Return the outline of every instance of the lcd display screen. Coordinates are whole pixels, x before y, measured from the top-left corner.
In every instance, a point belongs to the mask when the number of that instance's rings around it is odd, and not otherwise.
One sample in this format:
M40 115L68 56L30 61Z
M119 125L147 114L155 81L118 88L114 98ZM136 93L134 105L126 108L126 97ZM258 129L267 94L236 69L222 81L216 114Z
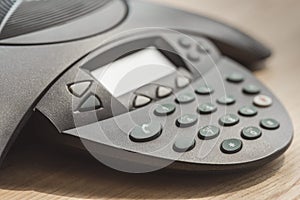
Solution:
M136 52L106 65L99 68L91 72L94 77L115 97L119 97L134 90L147 84L153 82L162 78L166 76L176 72L176 66L155 47L149 47L149 48Z

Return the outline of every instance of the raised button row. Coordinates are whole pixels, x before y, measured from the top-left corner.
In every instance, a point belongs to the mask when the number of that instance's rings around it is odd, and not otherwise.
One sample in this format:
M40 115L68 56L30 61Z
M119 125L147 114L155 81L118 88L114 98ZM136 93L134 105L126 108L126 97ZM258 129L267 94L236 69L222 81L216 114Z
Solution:
M136 108L144 107L145 106L152 102L152 98L149 97L144 95L136 95L136 96L133 101L133 106ZM173 91L173 89L168 87L162 86L158 86L156 90L156 98L165 98L171 95ZM178 88L182 88L187 87L190 83L190 79L187 78L182 76L178 76L176 80L176 84ZM184 96L182 100L185 101L184 98L185 98Z
M202 45L201 44L195 45L193 45L192 40L187 38L180 38L178 42L181 47L185 49L190 51L188 52L186 56L189 61L194 62L199 62L201 58L201 54L209 54L210 52L210 50ZM191 46L196 46L196 51L192 50L190 50L193 47Z
M149 124L144 124L140 126L136 126L136 127L132 129L129 135L130 139L134 142L148 142L157 139L162 134L163 130L162 125L158 122L155 121ZM191 150L195 147L196 143L195 139L187 137L178 137L173 145L173 149L177 152L186 152ZM241 140L232 138L234 139L228 139L223 141L220 148L223 153L230 154L239 152L242 148L243 144ZM202 128L198 131L198 137L202 140L209 140L217 138L220 134L220 129L216 126L210 125ZM241 132L241 137L247 140L254 140L260 138L262 135L262 131L257 127L251 126L244 128ZM263 119L260 124L263 128L270 129L274 129L279 128L279 124L276 120L272 119ZM197 123L197 117L193 115L184 115L177 120L177 123L179 120L181 124L188 124L188 126Z
M177 119L176 124L179 127L189 127L194 125L197 123L198 119L197 115L191 114L186 114ZM160 105L155 109L154 114L158 116L166 116L172 114L176 111L176 107L175 105L170 103L171 104L164 104ZM238 116L234 114L226 114L219 119L219 124L223 126L233 126L239 123L240 120ZM218 109L217 108L216 106L210 103L207 103L199 105L197 109L200 114L206 114L214 112ZM262 128L269 129L275 129L279 128L279 124L276 120L270 119L263 119L260 124ZM255 107L251 106L244 106L239 110L239 114L245 116L254 116L257 114L257 110Z
M176 109L176 106L173 104L164 104L157 106L157 107L154 112L156 116L166 116L174 113ZM217 110L217 106L211 103L202 103L204 104L200 104L197 109L198 113L206 115L206 114L210 114L216 112ZM258 111L257 110L254 106L243 106L243 107L239 109L238 113L243 116L247 117L251 117L257 115ZM239 121L237 116L232 114L231 114L223 116L220 120L221 122L225 126L231 125L231 122L234 126Z
M259 107L268 107L272 105L273 101L271 97L264 95L259 95L253 98L253 104ZM192 93L186 93L179 95L176 100L177 103L181 104L185 104L193 102L196 98L195 97ZM231 95L226 95L217 99L217 103L221 104L222 105L232 105L237 102L236 101L235 97L234 97ZM202 87L199 87L194 91L198 94L205 95L210 94L214 91L213 88L205 86L200 86ZM249 115L247 114L246 114L247 116Z
M176 106L173 104L162 104L157 107L154 113L158 116L164 116L169 115L174 113L176 109ZM197 109L198 113L205 115L210 114L211 114L217 111L217 106L211 103L202 103L204 104L200 104ZM238 114L245 117L252 117L257 115L258 113L257 109L253 106L244 106L239 109ZM222 124L223 122L226 126L227 124L225 119L227 118L228 120L228 116L223 116L225 117L222 120ZM189 96L186 96L185 102L188 102L189 100ZM182 98L180 102L183 103L183 102Z
M136 96L133 101L133 105L135 108L139 108L148 105L150 102L151 104L152 99L149 97L142 95L136 95ZM173 91L171 88L163 86L158 86L156 90L156 94L157 98L164 98L171 95Z
M193 45L193 43L192 39L186 38L180 38L178 41L179 45L184 48L186 49L190 49ZM197 47L197 51L200 53L208 53L210 52L209 49L208 49L202 45L200 44L198 44Z
M236 73L233 73L228 76L227 76L226 80L229 82L234 83L240 83L244 81L245 79L244 75L234 72ZM251 85L248 85L243 88L243 92L246 94L255 95L255 94L259 94L261 91L261 89L255 85L249 84Z

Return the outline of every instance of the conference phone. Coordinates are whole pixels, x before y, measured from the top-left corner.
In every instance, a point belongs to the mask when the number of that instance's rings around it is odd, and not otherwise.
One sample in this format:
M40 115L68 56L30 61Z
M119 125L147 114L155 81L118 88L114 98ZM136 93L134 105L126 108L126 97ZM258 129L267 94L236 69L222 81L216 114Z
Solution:
M291 143L293 136L293 127L287 112L283 106L270 90L254 77L250 70L258 69L261 63L271 55L271 51L259 42L245 34L231 27L205 17L144 1L124 0L72 0L30 1L4 0L0 5L0 29L1 89L0 152L2 161L9 149L24 126L33 120L40 127L39 136L86 151L105 164L118 170L135 173L155 171L166 167L184 171L230 171L253 168L264 164L283 154Z

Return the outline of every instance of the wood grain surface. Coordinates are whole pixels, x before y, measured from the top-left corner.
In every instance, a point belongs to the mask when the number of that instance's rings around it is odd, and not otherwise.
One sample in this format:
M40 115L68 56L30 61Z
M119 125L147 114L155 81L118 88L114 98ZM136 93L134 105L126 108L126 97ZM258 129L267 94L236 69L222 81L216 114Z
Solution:
M265 166L250 172L237 174L215 175L175 174L163 172L139 175L127 174L114 171L103 166L89 157L72 151L64 150L48 144L40 143L36 141L26 142L20 141L10 153L0 172L0 199L94 199L212 199L300 199L300 92L300 0L178 0L151 0L160 3L203 14L224 21L241 29L261 40L273 49L274 55L267 63L267 68L254 74L270 88L282 101L288 110L294 123L295 133L294 141L290 149L281 157Z

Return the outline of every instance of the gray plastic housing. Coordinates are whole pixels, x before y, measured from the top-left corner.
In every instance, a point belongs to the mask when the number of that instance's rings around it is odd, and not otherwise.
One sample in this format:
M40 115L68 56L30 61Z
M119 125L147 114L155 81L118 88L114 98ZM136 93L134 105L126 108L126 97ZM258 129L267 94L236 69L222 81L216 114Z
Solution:
M114 35L134 29L147 28L153 27L176 30L186 34L208 38L215 44L222 54L250 67L270 56L270 51L260 43L247 35L231 27L205 17L170 8L142 1L138 1L130 0L126 1L118 0L113 0L105 8L111 12L102 12L102 8L93 12L91 15L85 15L81 18L75 19L67 23L49 28L11 38L6 38L0 41L0 51L1 69L0 73L1 87L1 93L0 102L2 106L0 113L0 156L1 162L21 130L31 117L34 112L37 105L51 87L69 70L82 58L89 53L105 44L110 36ZM109 28L94 30L92 34L87 29L82 28L99 22L99 15L101 15L102 23ZM64 119L64 112L61 112L60 119ZM68 121L65 126L72 127ZM64 35L59 34L62 30L64 31ZM120 38L113 38L114 42ZM110 17L112 13L116 18ZM76 38L77 30L80 30ZM98 16L93 18L92 15ZM54 108L47 108L50 110Z

